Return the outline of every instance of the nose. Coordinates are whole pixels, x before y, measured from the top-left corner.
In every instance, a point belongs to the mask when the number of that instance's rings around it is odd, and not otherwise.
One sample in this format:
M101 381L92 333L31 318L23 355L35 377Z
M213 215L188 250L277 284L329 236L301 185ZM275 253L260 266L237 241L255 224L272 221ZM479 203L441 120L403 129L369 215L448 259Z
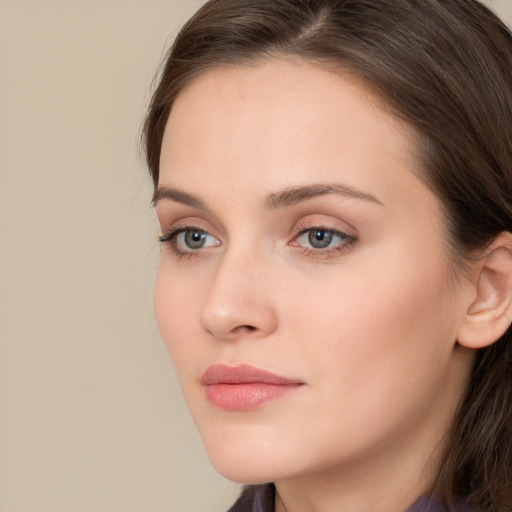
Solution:
M250 257L244 258L243 255L226 254L217 267L211 286L202 305L200 322L203 329L216 338L223 340L233 340L241 337L262 338L274 332L277 327L277 317L276 310L272 302L273 293L272 288L274 281L263 263Z

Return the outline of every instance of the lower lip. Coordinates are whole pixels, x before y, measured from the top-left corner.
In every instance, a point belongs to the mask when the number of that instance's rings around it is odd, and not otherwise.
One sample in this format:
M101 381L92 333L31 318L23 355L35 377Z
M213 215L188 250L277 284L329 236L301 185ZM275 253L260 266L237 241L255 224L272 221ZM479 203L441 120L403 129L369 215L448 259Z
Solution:
M280 385L258 382L254 383L226 384L212 384L206 386L206 396L213 405L221 409L231 411L242 411L254 409L268 402L275 400L295 391L301 387L301 384Z

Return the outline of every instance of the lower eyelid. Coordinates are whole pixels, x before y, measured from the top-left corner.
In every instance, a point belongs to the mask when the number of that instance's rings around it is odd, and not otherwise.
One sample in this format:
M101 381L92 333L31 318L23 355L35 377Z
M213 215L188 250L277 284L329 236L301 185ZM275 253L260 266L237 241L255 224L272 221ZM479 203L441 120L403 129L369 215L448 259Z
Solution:
M312 247L298 246L297 245L297 249L303 254L307 256L319 259L323 259L334 258L341 255L346 252L350 250L357 242L357 238L352 237L343 243L332 247L328 247L324 249L316 249Z

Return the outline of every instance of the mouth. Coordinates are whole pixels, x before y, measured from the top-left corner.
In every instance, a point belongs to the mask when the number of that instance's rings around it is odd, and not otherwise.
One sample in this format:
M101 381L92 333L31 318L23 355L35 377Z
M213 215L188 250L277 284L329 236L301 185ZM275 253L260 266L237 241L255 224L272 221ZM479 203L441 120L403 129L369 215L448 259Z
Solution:
M300 389L305 382L287 378L249 365L241 365L233 367L222 364L209 366L200 379L205 389L207 399L216 407L228 411L245 411L259 407L268 402L273 401Z

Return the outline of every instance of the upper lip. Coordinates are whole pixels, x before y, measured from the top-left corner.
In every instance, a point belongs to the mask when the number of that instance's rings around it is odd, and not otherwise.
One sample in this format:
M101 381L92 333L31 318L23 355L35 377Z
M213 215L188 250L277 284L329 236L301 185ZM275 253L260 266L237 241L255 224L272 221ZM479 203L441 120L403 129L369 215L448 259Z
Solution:
M303 384L303 382L274 374L268 371L244 364L235 366L230 366L223 364L216 364L207 368L201 378L202 385L227 384L238 384L263 383L277 385L296 385Z

